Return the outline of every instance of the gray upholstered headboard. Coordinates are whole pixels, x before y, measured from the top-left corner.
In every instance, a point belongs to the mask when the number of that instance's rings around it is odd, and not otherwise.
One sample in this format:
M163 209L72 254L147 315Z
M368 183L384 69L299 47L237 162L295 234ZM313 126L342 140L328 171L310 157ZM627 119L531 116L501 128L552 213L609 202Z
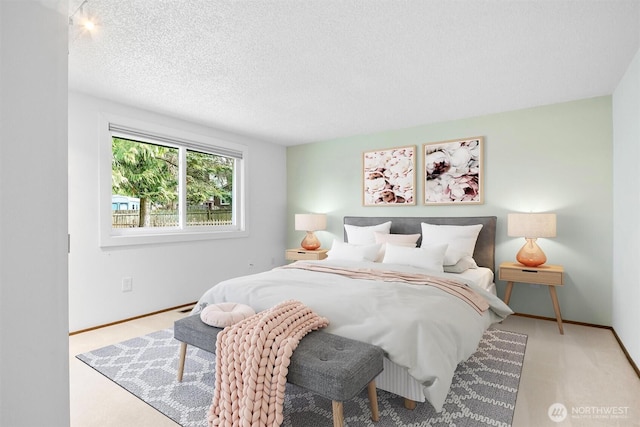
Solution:
M389 221L392 221L390 233L395 234L417 234L421 233L421 222L437 225L469 225L482 224L483 226L478 237L473 257L479 266L490 268L493 271L495 271L495 241L497 217L493 216L475 217L368 217L344 216L344 224L360 226L367 226L374 225ZM345 242L348 239L345 230L344 237ZM418 247L422 240L418 239Z

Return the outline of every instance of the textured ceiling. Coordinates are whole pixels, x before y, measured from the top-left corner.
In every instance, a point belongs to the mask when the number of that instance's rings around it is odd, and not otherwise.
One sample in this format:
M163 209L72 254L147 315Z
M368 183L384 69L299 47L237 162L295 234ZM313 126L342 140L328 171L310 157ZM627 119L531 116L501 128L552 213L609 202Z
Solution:
M454 1L402 0L89 0L83 11L96 16L100 26L92 38L72 30L69 48L69 84L71 89L267 141L291 145L388 130L596 96L611 94L640 46L640 0L547 0L543 1L471 0ZM69 0L70 14L82 0Z

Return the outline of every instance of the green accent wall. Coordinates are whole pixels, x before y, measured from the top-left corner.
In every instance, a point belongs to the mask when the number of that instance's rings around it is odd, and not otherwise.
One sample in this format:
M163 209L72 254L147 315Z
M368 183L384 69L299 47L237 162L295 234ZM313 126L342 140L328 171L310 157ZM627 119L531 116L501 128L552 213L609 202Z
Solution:
M548 257L548 263L564 265L566 284L558 292L563 319L611 326L612 312L612 104L611 95L576 101L415 127L287 147L287 247L298 247L304 233L294 230L294 213L319 212L328 214L327 231L316 232L324 247L329 249L334 238L343 240L342 217L348 215L379 216L468 216L493 215L498 217L496 262L512 261L525 239L506 237L506 218L508 212L555 212L557 216L557 238L537 240ZM424 177L423 144L475 136L484 136L484 203L480 205L458 205L424 206L422 181ZM362 152L407 145L417 146L416 179L416 204L412 206L365 207L362 203ZM510 306L517 312L555 318L547 287L515 284ZM499 296L503 295L505 284L496 278Z

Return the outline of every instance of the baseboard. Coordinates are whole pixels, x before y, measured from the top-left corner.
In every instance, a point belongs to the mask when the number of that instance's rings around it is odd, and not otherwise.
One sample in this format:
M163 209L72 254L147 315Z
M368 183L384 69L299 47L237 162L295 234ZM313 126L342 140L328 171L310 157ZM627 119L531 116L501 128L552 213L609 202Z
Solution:
M173 307L133 317L124 319L106 324L96 326L89 328L71 332L70 331L69 336L70 336L99 329L106 327L111 326L146 317L152 316L158 314L180 309L193 306L198 302L189 303Z
M638 366L631 357L623 343L620 339L615 330L612 326L608 326L589 323L584 322L580 322L562 319L563 323L597 328L610 330L614 336L625 356L638 377L640 378L640 370ZM514 313L515 316L525 317L556 322L557 320L556 318L534 315L522 313Z
M639 368L633 360L613 327L611 327L611 330L613 334L621 348L627 359L638 376L640 379L640 370Z

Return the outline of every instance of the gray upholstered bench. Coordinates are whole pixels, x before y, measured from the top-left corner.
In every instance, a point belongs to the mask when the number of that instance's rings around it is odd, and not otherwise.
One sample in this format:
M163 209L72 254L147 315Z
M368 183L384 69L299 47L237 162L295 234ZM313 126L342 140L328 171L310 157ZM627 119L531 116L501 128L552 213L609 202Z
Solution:
M367 386L373 421L379 421L375 378L383 369L383 350L376 346L320 331L314 331L303 337L291 358L287 378L288 382L307 389L332 400L332 404L334 427L344 426L343 402L351 399ZM187 345L192 345L215 354L216 335L223 329L210 326L202 322L199 315L192 315L174 322L174 337L181 343L178 372L178 381L182 380L185 362Z

